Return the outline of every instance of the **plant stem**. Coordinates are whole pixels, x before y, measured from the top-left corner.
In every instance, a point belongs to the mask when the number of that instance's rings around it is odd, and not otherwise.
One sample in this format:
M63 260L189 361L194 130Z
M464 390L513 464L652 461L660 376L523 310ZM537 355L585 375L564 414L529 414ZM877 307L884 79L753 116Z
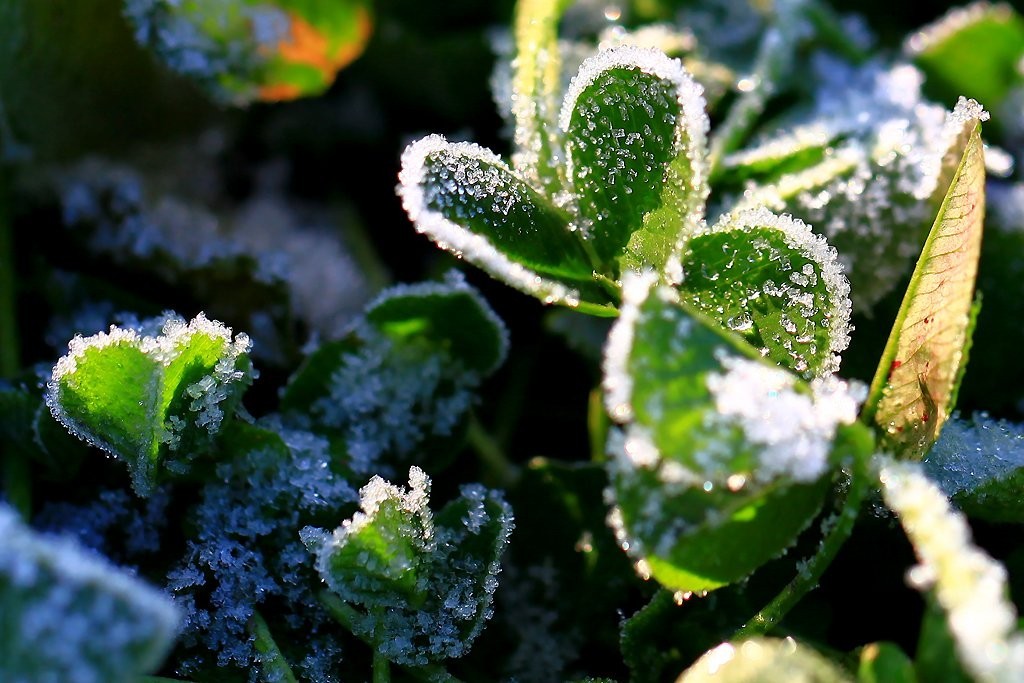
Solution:
M298 683L287 661L277 645L265 621L258 611L254 613L248 625L255 639L254 647L261 656L261 665L265 679L287 683Z
M472 415L469 420L467 432L467 439L479 458L489 479L489 484L503 488L511 487L517 482L520 476L520 468L509 461L498 442L482 425L476 415Z
M860 509L869 487L869 478L859 463L854 465L843 505L837 516L832 518L834 524L820 544L818 552L808 560L789 584L767 605L734 634L732 640L740 640L767 633L773 629L806 594L818 586L821 576L834 559L852 532Z
M390 683L391 679L390 670L390 661L375 649L373 654L372 671L372 679L373 683Z
M361 639L374 650L374 683L378 683L378 658L383 658L373 644L354 631L353 627L360 616L356 610L330 591L324 590L319 593L318 597L321 604L333 618L349 631ZM420 666L402 666L404 670L416 679L430 683L462 683L459 679L453 676L442 667L437 665L424 665Z

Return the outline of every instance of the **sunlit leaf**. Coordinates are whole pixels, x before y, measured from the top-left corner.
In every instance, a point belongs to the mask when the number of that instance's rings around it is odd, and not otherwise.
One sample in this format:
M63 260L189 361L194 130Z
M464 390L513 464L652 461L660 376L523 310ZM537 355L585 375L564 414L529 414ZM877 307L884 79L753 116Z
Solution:
M935 440L953 407L950 403L960 371L969 327L984 215L984 154L980 131L981 108L975 105L961 103L958 108L967 123L975 121L960 162L921 254L875 375L864 415L880 426L890 446L906 457L920 458Z
M200 314L190 324L172 315L144 325L144 330L112 327L110 331L85 338L77 337L69 343L69 353L57 361L45 397L53 416L77 437L126 461L132 476L133 487L141 495L149 494L163 470L183 471L199 446L207 445L234 411L244 390L252 382L252 367L248 355L250 340L244 333L232 338L231 329Z
M677 683L789 683L798 681L802 683L844 683L852 680L842 668L832 663L809 647L799 644L791 638L784 639L757 638L735 643L724 643L707 653L677 679Z
M433 135L413 143L403 153L399 192L406 210L420 232L425 233L439 245L482 268L498 279L547 302L577 306L593 285L593 270L579 237L570 228L568 215L518 177L494 153L470 143L449 143L442 136ZM600 304L606 301L605 297L595 301Z
M710 322L679 301L674 288L651 288L651 278L627 277L622 312L609 337L604 364L605 401L608 412L622 427L611 432L608 469L616 504L609 519L623 547L637 562L638 570L676 591L711 590L744 577L790 544L818 511L828 484L826 474L832 466L833 443L856 417L858 392L834 378L807 383L761 359L755 349Z
M601 263L618 270L650 268L664 270L681 239L693 232L701 221L708 192L705 137L709 126L702 90L680 64L657 50L623 46L604 50L584 62L567 91L559 123L564 133L568 174L580 231L588 238Z
M684 278L680 289L682 298L702 313L741 335L771 361L809 378L837 372L841 355L849 343L850 287L834 249L802 222L786 216L777 216L764 209L754 209L724 216L718 223L689 240L682 259Z

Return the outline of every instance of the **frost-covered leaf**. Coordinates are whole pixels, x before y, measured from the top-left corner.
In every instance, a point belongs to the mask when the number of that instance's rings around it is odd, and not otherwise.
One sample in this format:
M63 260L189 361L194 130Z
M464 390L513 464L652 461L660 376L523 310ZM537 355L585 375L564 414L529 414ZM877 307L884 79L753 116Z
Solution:
M475 484L463 486L458 497L433 516L428 506L431 480L416 466L409 471L409 489L395 486L376 476L360 490L360 511L330 534L306 528L303 535L308 548L316 557L317 570L333 592L359 610L359 617L350 625L356 634L369 640L387 658L400 664L419 664L464 654L489 618L501 556L512 528L512 510L498 494Z
M709 126L702 90L678 62L653 49L625 46L603 50L583 63L566 93L559 124L565 136L565 150L578 230L591 244L601 264L613 272L650 267L663 271L681 240L693 232L701 222L708 193L705 138Z
M930 95L937 100L952 101L961 95L973 98L994 109L1000 106L1014 85L1024 81L1019 64L1024 55L1024 20L1009 4L982 1L954 9L932 24L910 34L904 48L906 53L927 77L926 87Z
M328 440L307 431L286 428L278 417L271 416L252 424L236 419L226 429L218 444L221 456L187 512L186 525L190 530L181 559L167 572L168 588L185 611L181 659L194 666L255 668L260 662L258 644L253 642L252 621L264 604L275 637L289 647L288 656L294 662L318 663L330 670L336 661L339 648L325 631L334 626L310 588L319 580L300 535L301 530L310 525L329 525L353 511L359 494L349 483Z
M673 590L694 591L713 589L744 577L790 544L819 509L828 481L826 474L834 463L833 441L843 442L836 450L860 454L859 434L845 435L856 418L860 391L832 377L807 383L759 358L755 349L722 330L679 301L676 291L666 286L651 290L652 277L631 276L625 281L623 311L609 337L604 364L605 403L609 414L624 426L612 432L609 442L609 471L616 503L609 519L626 551L638 561L638 568Z
M807 378L829 374L838 371L841 352L849 345L850 288L834 249L802 222L787 216L778 217L765 209L754 209L724 216L718 223L689 240L683 255L683 280L680 297L702 313L741 335L771 361L791 369Z
M163 470L179 473L185 470L197 447L208 444L237 405L253 374L248 356L250 341L244 333L232 338L231 329L200 314L188 323L172 314L143 324L139 329L111 327L110 331L85 338L77 337L69 343L69 352L55 364L45 398L54 417L76 436L127 462L134 489L143 496L152 490Z
M368 2L364 0L264 0L257 2L226 0L181 3L170 0L126 0L124 13L134 27L136 40L152 49L170 69L194 79L219 101L235 104L247 104L253 101L279 101L320 94L332 84L337 73L362 53L370 34L371 22Z
M66 481L75 476L82 461L87 455L89 449L86 445L68 434L67 430L55 420L48 409L39 390L0 381L0 443L4 452L31 460L45 468L47 476Z
M789 133L775 135L759 144L731 154L724 158L716 180L726 185L739 185L747 181L765 184L777 181L783 177L818 166L830 153L830 148L836 136L828 127L811 124L797 127Z
M816 98L810 111L795 113L785 126L762 135L759 142L735 156L733 164L756 163L765 158L783 163L775 172L770 167L730 189L739 209L763 205L775 212L791 214L814 226L837 249L851 283L853 303L857 311L867 311L893 288L910 269L959 160L959 146L948 177L944 159L966 128L962 112L947 113L942 107L924 100L920 92L923 75L911 65L871 62L857 69L836 59L820 57L811 62L818 77L814 83ZM818 144L822 151L821 159L813 162Z
M455 453L466 413L476 400L475 389L503 362L508 343L504 325L475 290L468 286L459 274L453 272L444 283L401 285L388 289L369 305L364 317L344 339L328 342L312 353L291 378L282 395L281 409L294 420L340 437L348 454L346 465L359 472L391 473L414 463L435 468L444 467Z
M919 590L930 590L944 612L957 656L967 672L977 680L1010 682L1024 679L1024 634L1017 630L1017 611L1008 596L1006 568L973 544L965 517L953 510L941 490L924 473L920 464L883 459L880 464L879 476L884 502L897 514L920 562L908 572L908 581Z
M514 119L514 141L516 149L513 158L516 170L541 187L555 189L561 184L560 173L553 160L558 156L558 145L553 136L557 104L557 89L560 82L561 51L558 39L558 22L572 0L524 0L516 3L514 34L516 58L513 63L509 98Z
M578 304L586 286L592 286L592 267L578 235L572 231L568 215L518 177L494 153L470 143L450 143L440 136L431 135L410 145L403 154L399 190L405 209L418 229L441 246L482 268L496 278L549 303Z
M709 651L677 679L677 683L845 683L852 680L841 667L834 664L808 646L801 645L792 639L756 638L736 643L725 643Z
M891 447L902 455L920 459L935 440L953 408L949 401L956 392L969 330L984 216L985 173L980 121L987 116L977 103L961 101L956 108L965 125L972 129L956 171L923 249L874 377L865 413L880 427Z
M452 272L444 283L424 283L413 285L400 285L388 289L367 306L366 319L369 324L397 342L405 342L415 338L436 346L462 362L468 370L485 375L493 373L504 361L508 348L508 336L505 326L476 290L470 287L460 275Z
M139 675L156 670L167 653L178 628L179 616L170 600L155 589L67 539L41 537L23 525L12 510L0 504L0 635L0 679L12 683L32 683L44 681L75 681L81 683L134 683Z
M940 437L925 457L923 464L926 472L959 507L973 517L999 522L1024 522L1024 427L1001 420L994 420L982 414L977 414L969 421L953 418L947 422Z
M914 668L914 664L898 645L888 642L878 642L864 646L860 651L859 661L857 671L857 683L917 683L918 679Z

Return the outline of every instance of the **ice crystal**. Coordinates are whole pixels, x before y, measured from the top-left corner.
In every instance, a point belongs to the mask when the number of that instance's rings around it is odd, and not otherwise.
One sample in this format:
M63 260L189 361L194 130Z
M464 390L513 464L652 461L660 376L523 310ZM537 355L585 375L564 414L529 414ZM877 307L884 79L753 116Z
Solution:
M976 414L969 420L953 419L946 423L940 436L924 460L924 469L949 497L964 492L970 492L976 488L1006 477L1024 466L1024 427L1002 420L995 420L983 414Z
M337 595L366 612L352 625L357 634L370 640L385 657L400 664L417 664L465 654L491 615L502 553L512 528L512 511L499 494L475 484L461 486L460 496L435 516L427 506L431 480L417 467L409 470L409 489L393 485L375 475L360 491L360 510L331 534L306 529L304 537L324 581Z
M824 152L820 161L803 169L789 172L765 185L748 184L741 206L762 204L775 211L786 211L812 224L835 245L850 277L855 308L865 310L890 290L913 263L935 212L934 198L942 195L943 160L968 121L988 118L973 101L962 100L952 113L924 100L921 94L922 74L911 65L873 63L855 68L823 55L814 61L821 82L811 114L796 125L765 136L765 143L727 159L727 164L739 166L784 153L782 148L789 145L791 153L820 145Z
M859 406L866 396L866 387L858 383L852 386L832 376L812 381L810 395L795 391L795 377L783 370L767 367L761 363L734 356L719 356L725 373L710 373L706 382L714 400L717 416L712 422L740 427L747 442L760 448L757 465L753 473L755 481L766 482L782 477L796 481L809 482L817 480L828 468L828 459L837 426L856 422Z
M252 667L256 656L247 625L258 606L272 599L288 606L283 617L286 626L308 636L328 622L312 591L313 570L298 531L311 522L335 516L357 499L355 490L332 469L328 442L310 433L285 429L271 421L266 425L273 429L256 444L217 466L217 478L203 488L201 499L192 516L197 532L188 543L185 559L168 574L168 585L187 612L183 642L191 651L183 666L187 670L209 660L219 666ZM310 649L306 656L312 671L321 657ZM316 647L328 653L337 647L321 641Z
M1017 612L1008 597L1006 569L973 544L968 525L963 515L954 511L940 489L923 472L919 464L882 460L879 477L885 502L898 516L915 549L920 564L908 572L908 581L920 590L931 589L945 612L960 662L977 680L995 682L1019 681L1024 675L1024 636L1016 630Z
M129 683L160 665L178 628L179 615L167 597L69 539L41 536L24 527L14 511L0 503L0 633L0 678L8 683L42 683L70 681L77 683Z

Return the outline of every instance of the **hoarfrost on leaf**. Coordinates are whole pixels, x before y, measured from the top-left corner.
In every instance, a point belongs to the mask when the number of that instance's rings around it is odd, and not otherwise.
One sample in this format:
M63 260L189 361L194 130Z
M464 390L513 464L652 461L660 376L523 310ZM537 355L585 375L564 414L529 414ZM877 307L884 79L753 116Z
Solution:
M68 539L38 535L23 525L13 510L0 503L0 631L5 635L0 642L0 679L14 683L29 683L39 681L75 681L79 683L132 683L138 676L156 670L169 650L179 626L180 615L167 596Z
M472 484L461 487L460 496L434 515L427 506L431 481L420 468L411 467L409 488L397 487L376 476L360 490L360 510L331 534L319 534L307 529L304 536L323 580L338 596L358 609L360 616L351 625L355 633L371 642L382 655L399 664L417 665L465 654L491 614L501 556L513 526L511 509L497 493Z
M1024 676L1024 635L1017 630L1017 612L1008 596L1006 569L974 544L964 515L954 511L938 486L925 475L920 465L907 462L896 462L883 458L879 463L879 477L885 502L898 516L919 560L919 565L908 572L908 581L918 590L932 590L946 616L960 662L977 680L999 682L1020 681Z

